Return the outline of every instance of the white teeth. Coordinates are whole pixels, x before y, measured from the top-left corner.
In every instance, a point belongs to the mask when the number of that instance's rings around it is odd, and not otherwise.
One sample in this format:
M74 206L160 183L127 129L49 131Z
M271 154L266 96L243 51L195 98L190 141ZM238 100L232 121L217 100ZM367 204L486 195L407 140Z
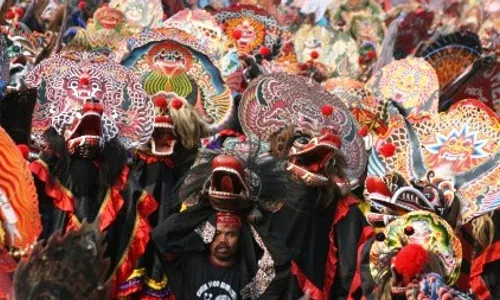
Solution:
M322 175L316 174L309 171L297 165L290 163L289 162L289 166L287 168L288 171L292 170L294 167L301 170L305 172L305 174L300 178L302 179L306 181L307 181L308 178L312 178L319 181L323 182L327 182L328 180L328 178Z
M240 193L240 195L245 196L248 194L244 191L248 191L248 187L246 186L245 182L239 173L235 170L230 168L224 167L217 167L213 169L212 174L216 172L225 172L230 173L237 176L240 182L244 187L244 188ZM217 195L226 196L236 195L237 194L219 191L213 189L212 185L209 189L209 193L213 195Z
M460 154L454 155L447 152L441 155L440 154L440 158L447 159L445 160L451 161L455 161L463 159L465 156L464 154Z
M239 173L235 170L230 168L224 167L218 167L214 168L212 172L222 171L230 173L238 176L239 179L243 181Z
M162 156L167 156L172 154L174 150L174 148L176 141L174 140L172 141L170 149L168 152L158 152L156 149L156 144L154 139L151 139L151 152L153 155Z
M154 123L154 128L161 128L174 129L174 126L172 124L168 123Z
M83 114L81 119L83 119L85 117L90 116L94 116L101 117L101 115L96 112L92 111L87 111L89 112L86 112Z

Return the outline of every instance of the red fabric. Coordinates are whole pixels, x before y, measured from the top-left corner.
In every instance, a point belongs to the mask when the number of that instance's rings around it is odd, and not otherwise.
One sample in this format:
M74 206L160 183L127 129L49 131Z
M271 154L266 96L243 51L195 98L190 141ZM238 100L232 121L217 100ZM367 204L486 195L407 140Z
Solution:
M348 300L354 300L353 296L360 288L361 290L361 277L360 264L362 257L362 253L363 249L370 238L374 235L374 231L372 227L370 226L366 226L363 230L358 245L357 264L355 274L351 283L351 286L349 292Z
M158 204L153 197L145 192L144 192L137 204L137 211L134 234L128 250L124 257L124 258L117 271L114 280L114 285L116 289L127 281L127 280L132 273L137 261L144 253L148 242L150 238L151 227L147 218L157 209ZM117 296L122 296L121 293Z
M167 297L163 297L161 298L155 297L148 295L141 295L137 298L140 300L156 300L160 299L165 300L176 300L175 296L176 295L172 294Z
M148 221L149 215L156 210L158 205L152 196L144 192L137 204L137 213L134 234L128 250L115 275L113 286L118 287L126 281L131 274L136 263L139 258L145 251L150 235L151 227ZM80 222L73 216L73 197L70 191L64 189L59 183L53 184L49 181L50 175L46 166L42 161L35 161L30 166L31 171L42 181L46 184L45 193L52 198L56 207L68 214L69 220L66 231L80 228ZM125 167L122 172L118 181L111 187L109 198L105 199L104 207L101 208L99 215L101 219L100 230L103 231L115 220L124 203L124 201L121 193L123 190L127 180L129 171L128 167Z
M483 300L488 300L492 299L488 288L486 284L483 279L479 276L470 279L470 285L476 299Z
M359 204L359 201L351 195L344 198L339 201L334 219L330 229L329 240L330 245L325 268L325 277L323 289L320 289L310 282L307 277L303 274L298 265L292 262L292 273L296 276L298 283L302 290L304 292L308 291L312 300L325 300L329 299L331 287L333 283L336 271L337 261L337 247L335 246L334 231L336 224L346 216L351 206Z
M112 186L110 192L109 199L106 197L104 205L105 206L100 208L99 217L100 215L100 230L102 231L106 230L109 226L116 218L124 203L121 191L122 192L125 186L128 177L129 171L129 167L124 167L120 176L116 183Z
M470 284L471 288L478 299L491 299L488 287L484 281L481 277L482 272L484 271L484 267L489 263L500 260L500 241L496 241L490 245L477 257L473 261L470 274Z
M62 185L58 181L54 181L50 180L50 174L47 167L41 160L37 160L30 164L30 168L31 172L43 182L45 183L45 191L46 195L52 198L54 205L59 209L68 213L70 220L74 211L73 206L74 198L72 194L69 190L64 189Z
M219 225L224 226L241 228L242 226L242 221L239 215L230 213L218 212L217 215L216 224Z
M302 272L297 264L293 261L292 260L292 264L291 273L296 276L298 283L301 288L302 292L308 292L311 299L327 299L327 297L322 297L322 291L318 288L311 282L308 279Z
M152 164L160 161L166 164L169 168L173 168L174 167L174 163L173 162L170 158L166 157L159 157L151 155L147 155L147 154L141 152L137 152L137 155L139 159L145 162L147 163L145 164Z

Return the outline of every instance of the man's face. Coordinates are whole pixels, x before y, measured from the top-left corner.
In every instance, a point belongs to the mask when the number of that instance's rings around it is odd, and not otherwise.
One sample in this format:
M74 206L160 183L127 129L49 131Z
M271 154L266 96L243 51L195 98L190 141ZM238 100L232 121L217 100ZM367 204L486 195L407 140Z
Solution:
M231 261L238 249L239 241L240 230L237 226L218 225L216 234L210 246L210 255L219 261Z

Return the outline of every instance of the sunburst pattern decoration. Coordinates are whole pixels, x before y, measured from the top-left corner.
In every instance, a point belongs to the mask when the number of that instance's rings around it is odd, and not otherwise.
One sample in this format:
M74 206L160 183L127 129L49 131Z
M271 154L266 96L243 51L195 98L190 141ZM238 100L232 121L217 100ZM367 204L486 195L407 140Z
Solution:
M462 223L466 223L476 217L500 207L500 146L497 142L500 138L500 119L488 108L478 100L472 99L459 101L451 107L448 112L440 114L432 119L426 118L410 122L401 115L396 114L390 118L388 131L374 145L369 163L369 172L379 176L393 172L400 174L406 182L418 181L424 178L431 171L435 173L437 178L444 177L453 184L450 189L462 203L461 210ZM388 145L392 146L392 153L387 152Z
M154 28L160 26L163 18L163 9L161 0L145 0L141 1L129 0L112 0L109 4L110 7L120 10L123 13L126 20L129 25L138 29L149 28Z
M88 24L86 28L77 27L72 29L76 31L74 36L65 48L66 51L103 50L107 52L111 52L120 48L121 42L133 34L126 22L124 13L117 9L106 6L101 6L94 14L93 21Z
M421 58L408 58L399 61L395 61L384 67L378 72L367 82L366 87L379 101L383 101L390 102L397 107L406 117L419 119L428 117L432 118L437 115L439 102L439 89L437 76L435 71L430 64Z
M281 26L275 18L266 11L258 7L250 5L237 5L226 9L220 10L214 15L218 22L223 27L226 34L237 46L239 53L250 54L258 54L261 48L265 47L271 50L278 45L282 32Z

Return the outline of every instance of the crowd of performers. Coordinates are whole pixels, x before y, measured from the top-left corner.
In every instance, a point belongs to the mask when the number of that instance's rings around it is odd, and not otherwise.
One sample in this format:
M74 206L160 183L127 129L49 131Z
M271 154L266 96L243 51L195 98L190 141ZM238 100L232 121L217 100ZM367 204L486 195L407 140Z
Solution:
M443 299L500 299L500 106L500 2L496 0L384 0L293 0L188 1L172 0L0 0L0 299L192 299L215 300L258 299Z

